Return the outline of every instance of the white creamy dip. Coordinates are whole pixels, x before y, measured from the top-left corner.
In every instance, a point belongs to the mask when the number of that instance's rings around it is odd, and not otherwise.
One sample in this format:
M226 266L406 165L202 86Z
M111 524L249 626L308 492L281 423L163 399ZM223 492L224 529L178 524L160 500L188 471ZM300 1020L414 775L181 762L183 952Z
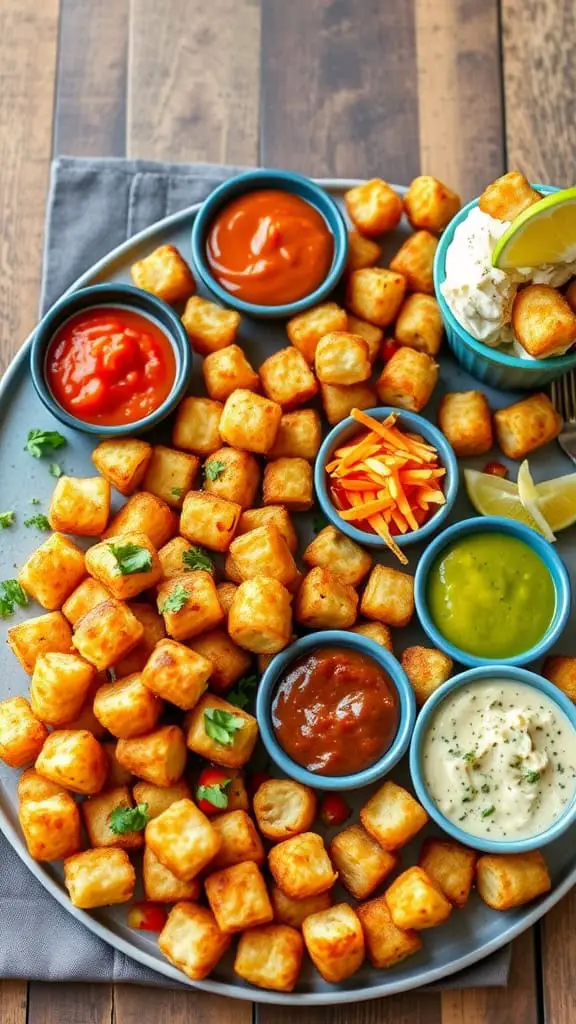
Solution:
M424 782L431 797L447 818L473 836L514 840L538 835L553 824L572 800L576 789L576 731L565 714L543 693L527 685L510 680L494 680L475 682L456 691L441 703L424 738L422 756Z
M519 284L529 282L560 287L576 273L576 262L505 271L492 267L492 254L498 240L510 226L510 222L497 220L485 213L475 206L456 228L453 238L447 250L445 263L446 277L440 289L455 318L474 338L492 347L515 342L511 324L511 308ZM516 341L514 354L528 355ZM554 353L561 356L565 348Z

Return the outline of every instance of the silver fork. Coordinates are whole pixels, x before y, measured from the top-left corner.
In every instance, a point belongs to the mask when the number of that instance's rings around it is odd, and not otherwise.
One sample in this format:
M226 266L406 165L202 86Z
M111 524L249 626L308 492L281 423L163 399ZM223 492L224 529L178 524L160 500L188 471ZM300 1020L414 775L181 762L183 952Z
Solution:
M564 421L563 429L558 438L558 442L566 454L576 463L576 375L574 371L570 371L561 378L553 382L551 386L551 393L552 401Z

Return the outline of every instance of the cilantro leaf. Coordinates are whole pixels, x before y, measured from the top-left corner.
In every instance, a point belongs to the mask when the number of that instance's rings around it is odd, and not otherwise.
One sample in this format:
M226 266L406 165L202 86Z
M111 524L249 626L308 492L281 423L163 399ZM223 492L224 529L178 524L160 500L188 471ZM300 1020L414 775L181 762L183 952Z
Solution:
M189 596L188 592L181 584L177 584L160 609L159 609L161 613L172 612L179 612L187 602Z
M173 487L170 492L172 496L173 496L177 498L183 497L182 496L184 492L183 488L179 487Z
M148 803L137 804L135 807L123 806L119 806L113 809L109 816L109 823L110 831L115 835L121 835L131 832L138 832L143 830L150 819L148 812Z
M322 530L329 525L327 518L321 513L318 513L313 516L313 530L315 534L319 533Z
M5 618L14 613L15 606L26 607L28 603L28 598L25 592L20 585L17 580L12 579L0 583L0 617Z
M206 734L220 744L226 746L232 745L235 732L243 728L245 724L245 719L223 710L216 708L208 708L204 713L204 726Z
M63 475L63 471L61 467L58 463L52 462L49 466L49 472L51 476L57 479Z
M203 799L208 801L214 807L225 810L228 806L229 799L226 791L233 781L229 779L221 783L209 785L201 785L197 787L196 793L196 797L198 801Z
M241 709L246 707L253 697L258 685L258 679L255 672L240 678L226 697L228 702Z
M51 529L50 523L47 517L43 514L39 513L24 520L24 527L34 527L43 531L47 531Z
M534 784L540 781L541 777L541 773L538 771L530 770L523 776L523 780L530 784Z
M56 450L66 445L68 440L56 431L48 431L40 429L33 429L29 431L27 441L24 450L36 458L40 458L50 451Z
M119 574L124 575L129 575L144 572L149 572L152 568L152 557L150 552L147 548L131 543L120 544L109 544L108 546L116 560Z
M226 464L219 460L214 460L214 461L206 463L204 467L204 474L206 478L213 482L219 479L219 477L226 471Z
M11 510L0 513L0 529L5 529L12 526L15 521L15 512Z
M214 563L208 554L200 547L193 546L182 554L182 561L186 571L204 570L213 573L214 571Z

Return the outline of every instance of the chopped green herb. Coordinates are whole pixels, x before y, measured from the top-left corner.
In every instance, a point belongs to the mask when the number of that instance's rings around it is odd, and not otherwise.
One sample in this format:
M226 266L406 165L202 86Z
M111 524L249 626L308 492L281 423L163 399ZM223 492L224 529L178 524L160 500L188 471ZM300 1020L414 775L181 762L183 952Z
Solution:
M34 506L40 505L41 503L40 499L34 497L30 499L30 504Z
M226 790L231 786L232 779L228 779L221 783L207 786L203 785L198 786L196 793L197 800L205 799L214 807L225 810L228 806L229 800Z
M245 719L223 710L216 708L208 708L204 713L204 726L206 734L220 744L226 746L232 745L235 732L245 727Z
M522 761L521 757L517 755L509 762L509 766L512 768L516 769L522 766Z
M11 510L0 513L0 529L5 529L12 526L15 521L15 512Z
M42 531L49 531L51 527L48 519L43 513L39 513L24 520L24 527L33 527Z
M17 581L12 579L0 583L0 617L6 618L13 614L16 605L22 607L26 607L28 603L28 598L25 592Z
M322 530L328 525L328 520L322 513L318 513L313 516L313 530L316 535L318 533Z
M490 806L492 807L485 808L482 812L482 818L486 818L490 816L494 813L496 809L494 805Z
M213 573L214 571L214 563L208 554L200 546L193 546L182 554L182 561L186 571L204 570Z
M57 479L63 475L63 471L61 467L58 463L52 462L49 466L49 472L51 476Z
M183 488L178 487L174 487L173 489L172 487L170 492L174 497L178 498L182 497L182 496L184 492Z
M541 775L539 771L529 770L523 777L523 781L524 781L530 784L534 784L540 781Z
M253 673L239 679L228 694L226 698L228 702L241 709L245 708L251 700L255 693L258 685L258 677Z
M124 544L109 544L108 546L116 560L119 574L124 575L129 575L144 572L149 572L153 565L151 552L146 548L132 543Z
M33 429L29 431L27 441L24 450L36 458L40 458L44 455L51 451L59 449L67 444L66 438L56 431L47 431L39 429Z
M487 783L483 783L481 787L481 792L487 795L490 791L490 787Z
M116 835L122 835L131 832L138 832L143 830L150 819L148 812L148 803L137 804L135 807L123 806L119 806L113 809L109 816L109 823L110 831Z
M214 461L205 463L204 472L205 477L211 481L217 481L227 468L224 462L215 459Z
M561 774L563 774L565 770L562 764L560 763L559 762L556 766L557 771Z
M475 751L468 751L463 755L463 759L469 764L472 765L476 763L477 757Z
M188 592L181 584L177 584L160 609L160 613L172 613L179 612L187 602L189 596Z

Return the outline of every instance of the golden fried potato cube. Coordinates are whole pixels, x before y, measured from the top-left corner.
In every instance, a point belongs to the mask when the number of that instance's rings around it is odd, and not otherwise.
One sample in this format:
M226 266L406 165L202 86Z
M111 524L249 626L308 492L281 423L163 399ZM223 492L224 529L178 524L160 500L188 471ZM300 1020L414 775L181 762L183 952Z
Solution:
M159 557L162 569L162 579L169 579L175 576L182 575L187 569L183 556L192 549L192 545L184 538L178 535L169 541L157 552Z
M496 219L504 221L513 221L517 216L534 203L543 197L531 187L525 176L518 171L510 171L489 184L480 197L478 205L483 212Z
M64 533L82 536L100 536L106 528L110 512L110 482L101 476L84 478L61 476L58 480L52 496L48 517L52 529Z
M316 380L306 360L300 351L293 346L289 346L274 353L260 365L260 375L264 392L268 398L278 403L286 410L302 404L309 400L317 393L318 387Z
M343 385L347 386L365 381L370 377L372 370L368 345L363 337L347 332L333 332L321 338L316 348L315 357L315 369L319 380L324 384Z
M382 623L375 621L368 621L360 623L352 628L352 632L357 633L370 639L382 646L391 653L394 654L392 635L389 627Z
M317 567L327 569L339 578L343 583L354 587L358 585L370 570L372 563L372 558L363 548L339 531L334 526L330 525L321 530L305 550L302 556L303 561L312 568Z
M408 791L391 781L386 781L370 798L360 811L360 819L363 826L376 840L384 850L395 851L409 842L428 821L428 816L424 809Z
M448 392L441 400L438 411L438 425L458 456L468 456L484 454L493 446L492 419L487 399L481 391Z
M437 383L439 366L427 353L404 346L395 352L386 364L376 384L377 393L382 403L415 412L421 411L428 402Z
M289 514L285 507L281 505L270 505L246 510L242 513L238 527L237 536L244 534L264 525L274 525L285 539L289 549L294 556L298 549L298 538Z
M57 725L53 727L55 731L60 729L73 730L85 730L91 733L96 739L101 740L106 731L94 714L93 709L93 702L96 691L103 682L108 681L108 675L105 671L96 674L89 687L88 693L85 701L77 716L72 720L61 726Z
M293 557L283 536L274 525L263 525L238 537L230 544L230 555L242 580L264 575L276 579L287 587L297 576L297 568Z
M158 643L152 652L142 672L142 684L152 693L184 710L189 710L196 704L206 689L213 667L210 660L188 647L170 639L164 639Z
M213 868L225 868L242 862L251 861L259 865L263 863L265 859L264 847L252 820L245 810L239 809L216 815L212 820L212 824L222 841L220 848L212 863Z
M434 233L440 233L461 208L461 197L431 175L422 175L413 179L404 197L404 210L412 226L416 229L425 229Z
M228 812L239 810L248 811L251 809L251 801L248 795L244 775L241 770L230 770L226 772L231 781L230 785L227 789L228 805Z
M572 311L576 313L576 278L573 278L568 285L565 291L565 297Z
M249 929L242 934L237 949L234 964L234 972L245 981L258 987L283 992L291 992L295 986L300 973L304 949L302 937L298 931L286 925L280 924L269 924Z
M261 833L268 839L275 841L284 840L310 830L316 815L317 805L316 795L311 789L297 782L287 779L269 779L260 785L253 799L253 810Z
M300 458L287 458L283 457L271 461L265 466L263 484L263 500L265 505L275 505L280 504L293 511L305 511L311 508L314 499L312 467L307 460Z
M64 792L62 787L38 774L34 768L28 768L23 771L18 781L17 788L18 802L23 803L29 800L33 802L41 802L47 798L58 794Z
M255 457L247 451L243 451L227 447L219 449L205 461L203 489L217 497L240 505L243 510L249 508L254 504L260 481L261 472L260 467Z
M335 425L350 415L353 408L363 410L373 408L378 405L378 397L373 386L363 383L349 386L340 386L320 384L321 397L324 413L330 425Z
M94 667L76 655L68 653L48 652L37 657L31 682L30 697L33 713L44 723L52 725L62 725L74 720L80 712L88 695L90 685L95 677Z
M199 296L194 296L188 300L181 319L195 351L205 357L234 343L241 319L240 314L234 311L225 309L214 303Z
M228 934L236 933L255 926L270 923L273 919L273 911L263 876L257 865L252 861L246 861L220 870L209 875L205 881L205 889L208 902L222 931Z
M382 253L382 247L372 240L365 237L356 230L350 230L348 233L348 247L347 270L349 272L373 266L380 260Z
M536 850L520 854L496 855L484 855L479 858L476 867L476 885L480 898L493 909L503 911L522 905L549 891L551 887L551 881L546 863L541 852Z
M494 415L494 425L499 446L505 455L512 459L522 459L530 452L546 444L558 436L562 428L563 422L561 417L546 394L538 392L505 408L497 410Z
M516 338L530 356L540 359L563 355L576 342L576 316L565 297L555 288L544 284L530 284L517 292L512 307L512 327Z
M327 302L313 308L290 319L286 326L288 336L292 345L301 352L308 364L312 365L314 361L315 349L321 337L332 331L346 331L348 319L346 311L333 302Z
M242 578L236 565L229 552L226 556L224 564L224 574L227 580L229 580L238 585L242 582Z
M117 679L142 671L151 653L159 642L166 637L163 618L154 607L143 602L130 601L128 605L131 612L144 628L144 633L140 642L114 664L114 672Z
M268 857L269 867L276 883L286 894L294 899L301 899L316 895L332 888L338 877L327 854L322 837L314 832L304 832L280 842L270 850Z
M73 651L72 640L72 631L68 622L60 610L41 615L24 621L8 629L7 634L7 641L10 648L27 674L32 675L38 655L50 651L69 653Z
M78 852L81 848L81 825L79 808L71 796L65 792L59 792L37 801L28 799L21 804L18 816L29 854L35 861L52 861L64 859Z
M112 536L87 550L85 562L88 573L104 585L117 600L128 600L135 597L154 586L161 578L162 570L156 549L145 533L124 533L117 536ZM124 562L132 553L142 560L143 568L134 572L131 563Z
M84 553L79 547L62 534L54 533L28 557L18 575L18 581L25 591L43 607L50 611L59 609L72 592L86 575Z
M109 668L143 639L144 628L125 603L111 598L94 607L77 622L72 640L74 646L83 658L91 663L100 671Z
M28 700L21 696L17 696L0 702L0 757L9 767L16 768L24 767L35 761L40 753L48 735L48 731L45 726L34 714Z
M95 715L111 734L118 738L127 739L150 732L156 724L164 708L163 701L143 684L141 673L136 673L103 685L96 691L93 707Z
M358 596L353 587L343 582L341 578L326 568L315 567L306 574L296 597L294 614L297 622L311 629L347 629L353 625L357 616Z
M196 652L197 656L208 662L210 666L209 683L211 689L219 694L224 694L250 669L252 662L251 656L233 642L225 628L216 628L205 633L189 642L188 647L191 652Z
M443 323L438 303L432 295L416 292L409 295L405 300L400 310L394 331L395 337L399 343L424 352L431 356L435 356L439 351L443 336Z
M394 321L403 301L406 288L406 279L402 273L395 272L396 268L386 269L375 266L355 271L350 275L347 294L347 305L355 316L381 327L385 327Z
M215 583L211 573L203 570L199 570L174 577L162 583L158 589L158 608L164 619L167 633L175 640L182 641L190 639L220 624L224 619L224 614L218 601Z
M340 880L356 900L362 900L369 896L398 865L398 857L380 846L372 836L360 825L351 825L333 837L328 846L329 855L338 872Z
M99 473L117 490L125 496L130 495L140 486L152 455L152 446L146 441L135 438L115 438L101 441L92 452L91 459Z
M203 456L208 455L217 450L221 445L221 439L219 431L223 409L222 403L203 397L186 397L178 407L172 433L172 442L174 446Z
M344 196L347 212L354 225L362 235L368 238L375 238L397 226L402 216L403 210L403 204L401 196L393 190L389 184L381 179L375 178L353 188L347 191Z
M278 403L244 388L239 388L228 397L224 406L220 424L220 433L222 440L232 447L260 454L267 454L274 445L282 414L282 408Z
M381 969L390 968L422 949L422 941L418 932L412 929L404 930L397 928L393 921L384 896L380 896L356 907L356 912L360 919L364 934L367 955L373 967Z
M202 890L201 882L196 878L186 881L180 879L161 863L149 847L145 846L143 855L142 870L144 893L147 900L162 903L172 903L182 900L196 901L200 898Z
M290 640L292 633L291 595L285 587L276 580L265 576L242 582L238 587L228 614L228 630L233 640L240 646L257 654L274 654L286 647Z
M304 920L311 915L326 909L332 905L332 894L331 890L302 899L294 899L286 894L279 886L273 885L270 894L274 912L274 920L301 931Z
M349 314L348 321L348 328L351 333L362 338L366 343L368 347L368 357L372 365L379 355L381 345L384 335L384 331L379 327L355 316Z
M192 902L179 902L174 906L158 939L158 946L167 959L194 981L202 980L212 971L229 947L231 939L221 931L212 912L207 908Z
M165 725L147 734L129 739L119 739L116 750L116 756L119 763L141 779L156 786L167 788L172 786L180 780L184 772L187 756L186 742L183 731L177 725Z
M192 488L200 466L200 459L195 455L157 444L153 449L151 458L144 478L143 485L144 490L160 498L170 506L177 509L181 508L184 496Z
M173 803L159 815L151 820L146 827L145 840L147 845L161 862L177 877L185 881L192 879L210 863L220 848L222 841L209 820L190 799L186 798Z
M73 792L83 794L95 794L103 788L107 775L108 765L106 754L101 745L88 730L56 730L48 736L36 760L34 767L39 774Z
M240 347L235 344L231 344L224 348L207 355L202 366L202 372L206 388L210 397L216 401L224 403L233 391L242 388L251 391L260 391L261 383L260 376L253 368Z
M405 871L389 886L384 895L392 920L396 927L405 930L421 930L439 925L446 921L452 910L452 906L428 874L421 867L411 867Z
M364 937L360 919L352 907L345 903L341 903L307 917L302 926L305 945L316 968L327 982L338 983L349 977L357 971L364 961L365 951Z
M136 782L133 787L133 796L136 804L147 804L147 817L151 820L167 810L172 804L184 799L192 799L191 789L187 781L182 777L180 780L167 786L162 786L141 780Z
M478 857L476 851L469 849L454 840L431 838L424 842L418 862L419 866L424 870L453 906L460 908L467 904L474 881L476 864Z
M186 719L187 731L186 740L188 748L201 757L216 764L235 769L243 767L250 760L258 735L258 727L256 719L246 711L231 704L214 694L206 693L190 712Z
M554 655L546 658L541 670L541 674L556 686L571 700L576 704L576 657L572 656L566 656Z
M199 544L215 551L222 552L227 551L236 531L242 509L238 503L204 491L189 491L185 498L180 523L180 530L183 536L194 544Z
M148 492L142 491L132 496L113 518L107 530L103 536L103 540L134 533L146 535L153 546L157 550L161 547L177 532L178 522L176 515L162 499Z
M136 882L135 871L125 850L100 848L86 850L67 858L64 863L64 882L73 905L82 909L88 909L127 902L132 898Z
M312 409L304 409L283 413L274 445L269 454L269 458L290 457L304 458L310 461L314 460L319 450L322 438L321 424L318 412Z
M168 303L176 303L185 301L195 292L196 288L194 277L190 268L178 250L172 245L163 245L156 249L147 256L133 264L130 269L132 280L137 287L153 294Z
M112 595L109 589L97 580L89 576L81 582L62 606L62 613L73 626L88 612L93 608L109 599Z
M133 779L133 775L119 763L116 757L116 742L111 740L102 742L102 746L105 751L108 761L108 767L104 790L114 789L120 786L132 785Z
M440 650L416 645L405 649L401 657L401 664L413 689L418 706L422 706L435 690L450 678L453 670L453 662L451 658Z
M129 785L122 785L93 796L84 801L81 806L83 819L91 847L96 848L116 848L128 850L137 849L143 847L144 837L142 831L128 831L121 833L115 832L111 826L111 816L114 811L121 808L132 808L134 805Z
M438 245L438 239L428 231L420 230L409 237L403 244L390 263L390 269L403 277L409 291L426 293L426 294L434 295L433 272L433 266L436 249Z

